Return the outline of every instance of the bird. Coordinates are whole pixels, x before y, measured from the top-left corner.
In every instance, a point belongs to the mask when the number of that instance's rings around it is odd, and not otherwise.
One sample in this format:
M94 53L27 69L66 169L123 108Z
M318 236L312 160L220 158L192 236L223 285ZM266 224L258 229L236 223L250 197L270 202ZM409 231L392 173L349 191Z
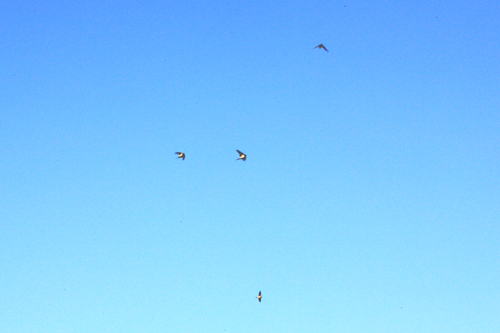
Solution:
M240 157L236 160L240 160L240 159L244 161L246 160L246 154L245 154L242 152L238 150L235 150L239 153Z
M184 161L185 157L185 154L182 152L177 152L174 154L178 154L179 155L178 158L182 158Z
M260 302L261 302L262 296L261 295L261 291L259 291L259 295L256 297L259 301Z
M321 50L321 48L328 52L329 52L323 44L320 44L314 48L320 48Z

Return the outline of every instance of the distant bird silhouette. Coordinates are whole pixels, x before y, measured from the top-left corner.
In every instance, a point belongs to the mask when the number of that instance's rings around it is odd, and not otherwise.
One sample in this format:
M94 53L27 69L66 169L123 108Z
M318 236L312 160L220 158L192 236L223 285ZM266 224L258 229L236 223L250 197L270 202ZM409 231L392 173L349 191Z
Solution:
M256 297L259 301L260 302L261 302L262 296L261 295L261 291L259 291L259 295Z
M177 152L174 154L178 154L179 155L178 158L182 158L184 161L185 157L185 154L182 152Z
M246 160L246 155L242 152L238 150L235 150L239 153L240 157L236 160L240 160L240 159L244 161Z
M328 52L329 52L323 44L320 44L314 48L320 48L321 50L321 48Z

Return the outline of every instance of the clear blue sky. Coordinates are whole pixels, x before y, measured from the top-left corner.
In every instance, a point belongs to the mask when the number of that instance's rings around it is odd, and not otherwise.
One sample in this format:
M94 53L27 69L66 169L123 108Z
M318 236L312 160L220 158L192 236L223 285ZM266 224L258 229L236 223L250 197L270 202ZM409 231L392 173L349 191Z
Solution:
M497 1L181 1L19 1L0 1L0 331L5 333L150 332L356 332L365 333L438 332L500 332L500 8ZM237 161L236 148L249 155L245 162ZM186 160L176 159L175 151L186 152ZM322 42L331 52L313 48ZM262 304L255 298L262 289Z

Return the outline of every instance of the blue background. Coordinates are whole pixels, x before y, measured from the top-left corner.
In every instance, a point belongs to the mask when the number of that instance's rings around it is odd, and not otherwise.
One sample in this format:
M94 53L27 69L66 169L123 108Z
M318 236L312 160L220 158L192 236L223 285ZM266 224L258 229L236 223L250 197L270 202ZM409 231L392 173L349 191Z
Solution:
M371 332L500 332L500 146L500 7L496 1L239 1L19 1L0 2L0 331L5 332ZM237 161L236 148L248 154L247 162ZM175 151L186 152L185 162L176 158ZM313 48L322 42L331 52ZM255 298L262 289L262 304Z

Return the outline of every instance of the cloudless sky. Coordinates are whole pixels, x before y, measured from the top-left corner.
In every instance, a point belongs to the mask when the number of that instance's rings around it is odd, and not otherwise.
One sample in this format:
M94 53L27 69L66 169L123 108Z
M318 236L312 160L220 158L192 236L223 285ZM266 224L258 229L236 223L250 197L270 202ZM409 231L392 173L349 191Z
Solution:
M495 1L161 1L19 1L0 1L0 331L5 333L140 332L426 332L500 332L500 5ZM247 154L247 161L237 161L237 148ZM176 151L186 152L186 160L177 159ZM330 52L313 48L322 42ZM262 303L255 298L261 289Z

